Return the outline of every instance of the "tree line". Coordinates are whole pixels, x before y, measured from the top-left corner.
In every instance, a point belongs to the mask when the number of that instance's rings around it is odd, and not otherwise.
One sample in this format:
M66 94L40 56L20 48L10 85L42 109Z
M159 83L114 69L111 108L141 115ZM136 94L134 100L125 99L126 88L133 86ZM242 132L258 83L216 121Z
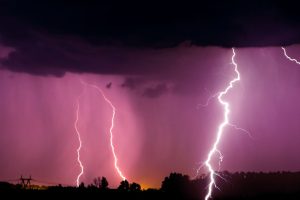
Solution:
M164 178L159 189L152 189L142 190L140 184L134 182L130 183L126 180L121 181L117 188L110 188L108 180L104 177L98 177L94 179L92 183L86 186L82 182L79 187L73 187L69 186L65 187L61 185L47 187L42 190L31 188L23 188L17 184L15 185L3 182L0 182L0 192L15 191L19 194L26 195L26 194L49 195L57 194L62 195L66 194L69 197L81 197L88 198L92 193L92 196L97 195L103 199L179 199L202 200L206 194L209 181L209 176L205 175L199 175L196 179L192 179L187 175L175 172ZM216 186L213 191L213 200L242 199L246 200L259 199L286 199L300 199L300 172L272 172L268 173L258 172L240 172L232 173L225 171L221 172L217 172L215 178L216 182Z

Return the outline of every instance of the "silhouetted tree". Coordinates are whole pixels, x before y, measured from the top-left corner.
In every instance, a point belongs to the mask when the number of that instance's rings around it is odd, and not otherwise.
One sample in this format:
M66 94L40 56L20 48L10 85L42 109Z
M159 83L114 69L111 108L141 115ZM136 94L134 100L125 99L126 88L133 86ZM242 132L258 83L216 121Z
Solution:
M129 187L130 191L140 191L141 190L141 186L137 183L134 182L130 184L130 189Z
M162 183L161 190L166 192L169 193L175 194L181 196L185 196L187 197L190 191L190 185L191 183L189 179L189 176L180 174L181 173L172 173L168 176L170 177L165 177L164 181Z
M104 177L102 177L101 182L101 189L105 190L109 188L108 187L109 184L106 178Z
M100 189L102 184L101 183L101 178L99 177L97 177L93 179L93 185L98 188Z
M84 183L82 181L79 186L80 189L84 189L85 187Z
M165 177L164 181L162 183L161 190L171 192L181 191L184 188L188 187L188 185L190 181L188 176L187 175L183 175L179 173L172 173L168 176L170 177Z
M93 186L98 188L101 189L105 190L109 188L108 187L109 184L106 178L107 177L101 177L103 178L97 177L93 179L93 184L92 184Z
M119 186L118 189L124 191L128 191L129 189L129 182L126 180L122 180L124 181L121 181Z

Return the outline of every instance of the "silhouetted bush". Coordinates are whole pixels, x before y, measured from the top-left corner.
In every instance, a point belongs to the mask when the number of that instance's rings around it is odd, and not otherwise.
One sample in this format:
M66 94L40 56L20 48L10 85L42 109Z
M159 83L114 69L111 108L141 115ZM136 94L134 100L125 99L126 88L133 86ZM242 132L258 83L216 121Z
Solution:
M130 184L129 190L133 192L140 191L141 191L141 186L138 184L134 182Z
M119 184L118 190L125 191L129 191L129 182L126 180L124 180L120 182L120 186Z

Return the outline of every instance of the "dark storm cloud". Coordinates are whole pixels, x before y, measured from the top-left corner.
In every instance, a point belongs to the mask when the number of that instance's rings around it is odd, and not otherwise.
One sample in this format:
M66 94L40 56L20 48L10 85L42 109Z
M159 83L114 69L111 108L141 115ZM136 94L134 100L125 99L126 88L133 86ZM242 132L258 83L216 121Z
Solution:
M25 72L38 75L49 75L62 76L68 71L81 73L86 72L105 74L138 75L154 74L158 71L168 71L160 66L142 65L127 65L128 57L125 49L122 53L111 49L98 50L97 47L116 47L141 49L152 48L167 48L174 47L185 41L190 41L191 45L209 46L213 45L227 47L282 45L294 44L300 41L300 17L297 4L286 1L221 1L191 2L185 1L180 3L174 2L154 3L121 1L123 2L111 1L107 2L99 1L29 1L5 0L0 3L0 43L16 50L10 54L8 58L1 59L1 65L12 71Z
M130 90L135 90L137 88L145 82L145 80L140 78L136 78L128 77L130 78L126 78L124 82L121 86L127 88L132 89Z
M143 96L145 96L151 98L156 98L162 95L168 91L167 86L166 84L157 84L156 86L152 87L146 88L143 94Z
M299 31L300 25L299 26L300 15L297 9L298 5L294 2L284 1L259 0L247 1L199 1L191 2L187 1L181 2L158 2L110 1L106 2L102 1L21 1L11 0L9 1L2 1L1 12L3 16L14 18L19 24L39 30L43 30L53 34L64 35L75 35L86 39L94 44L120 44L136 46L164 47L168 47L176 45L186 40L190 40L195 44L201 45L234 46L257 46L290 44L300 41ZM15 27L17 24L10 24L10 28Z
M112 82L108 82L110 83L106 84L106 88L109 89L111 88L112 84Z
M139 77L126 77L124 81L122 85L120 85L124 88L127 88L134 92L135 92L145 97L151 98L155 98L159 97L164 94L168 92L169 92L169 88L168 88L166 83L156 80L151 79L144 77L143 78Z

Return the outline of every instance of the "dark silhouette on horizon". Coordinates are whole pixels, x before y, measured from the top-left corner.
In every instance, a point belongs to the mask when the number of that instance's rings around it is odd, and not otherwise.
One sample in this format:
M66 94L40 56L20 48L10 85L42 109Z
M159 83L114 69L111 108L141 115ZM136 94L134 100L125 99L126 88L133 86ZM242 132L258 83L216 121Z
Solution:
M12 184L7 182L0 182L0 193L7 193L12 197L19 195L23 197L29 197L33 196L42 197L52 197L54 198L64 196L71 198L83 197L87 199L96 197L100 199L179 199L202 200L207 192L208 176L202 175L195 179L191 180L189 176L173 172L163 180L160 189L141 189L140 185L134 182L130 183L126 180L121 181L119 186L115 189L109 188L109 181L104 177L96 177L91 184L86 186L82 181L79 187L69 186L64 187L60 184L53 186L43 186L23 184L23 179L27 179L21 176L20 183L16 184ZM212 200L236 200L240 199L247 200L260 200L271 199L279 200L300 199L300 172L271 172L267 173L259 172L240 172L232 173L224 171L217 174L216 179L216 184L219 189L214 188ZM30 180L33 180L30 176Z
M94 186L100 189L104 190L108 189L108 186L109 184L106 178L107 177L101 177L103 178L97 177L95 179L94 177L93 184Z

